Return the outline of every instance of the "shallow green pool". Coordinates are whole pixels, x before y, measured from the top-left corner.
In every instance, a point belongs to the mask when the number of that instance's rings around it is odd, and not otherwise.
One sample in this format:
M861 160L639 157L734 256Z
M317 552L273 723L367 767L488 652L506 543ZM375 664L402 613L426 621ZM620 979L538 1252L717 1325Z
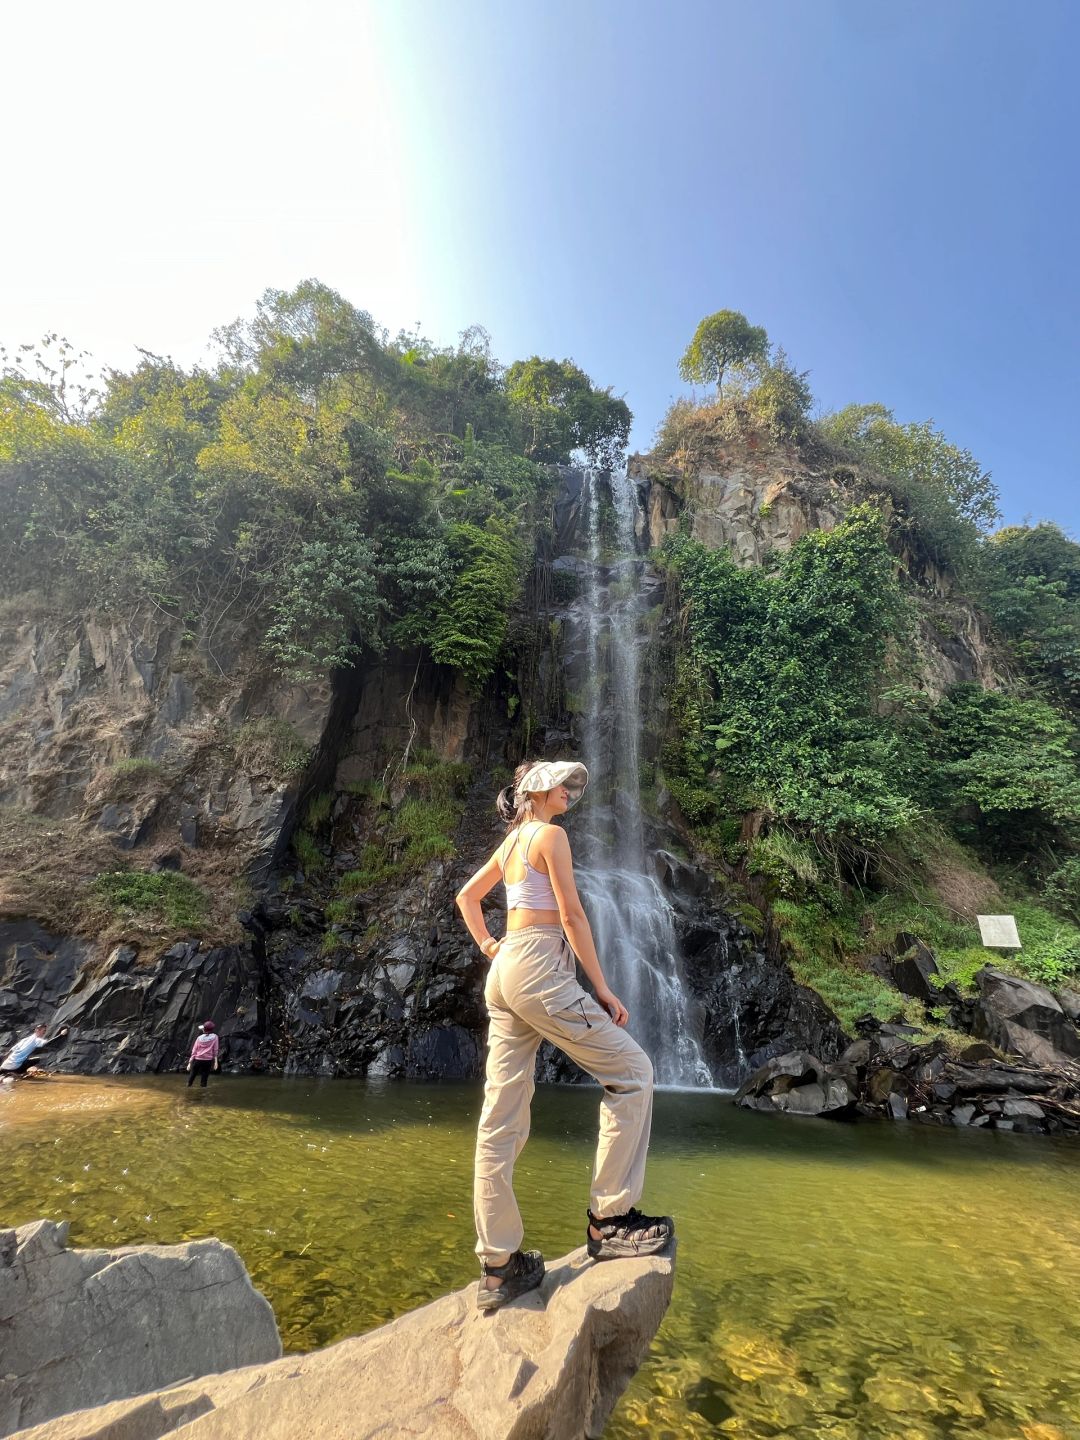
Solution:
M680 1233L675 1299L650 1358L616 1412L607 1435L785 1437L789 1440L908 1440L975 1436L998 1440L1080 1440L1080 1147L1023 1137L870 1125L850 1126L746 1114L715 1094L658 1094L647 1204L674 1212ZM214 1234L236 1246L277 1315L287 1349L302 1350L369 1328L474 1277L470 1191L472 1138L480 1101L479 1087L223 1078L202 1095L172 1077L104 1082L60 1080L0 1094L0 1135L5 1171L0 1220L6 1226L42 1216L70 1220L72 1241L83 1245L174 1241ZM541 1088L536 1095L533 1135L517 1169L528 1242L557 1257L581 1242L596 1115L596 1092Z

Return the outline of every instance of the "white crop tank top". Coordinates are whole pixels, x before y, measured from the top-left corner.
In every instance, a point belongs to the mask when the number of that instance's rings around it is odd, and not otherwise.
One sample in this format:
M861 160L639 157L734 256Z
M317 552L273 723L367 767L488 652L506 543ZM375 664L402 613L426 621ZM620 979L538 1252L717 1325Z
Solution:
M525 876L518 882L505 882L505 864L520 836L519 828L504 858L503 869L508 911L520 908L543 910L558 910L559 906L549 876L531 866L528 861L528 850L536 833L535 829L521 854L525 870Z

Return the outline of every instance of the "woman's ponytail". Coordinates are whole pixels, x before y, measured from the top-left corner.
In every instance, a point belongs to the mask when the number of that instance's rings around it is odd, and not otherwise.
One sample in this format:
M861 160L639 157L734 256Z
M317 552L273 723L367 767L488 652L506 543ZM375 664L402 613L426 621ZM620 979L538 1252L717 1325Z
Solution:
M531 769L535 768L537 761L531 760L524 762L516 768L513 783L505 787L498 793L496 804L498 814L510 831L533 817L533 807L531 798L526 794L520 801L516 798L518 786Z

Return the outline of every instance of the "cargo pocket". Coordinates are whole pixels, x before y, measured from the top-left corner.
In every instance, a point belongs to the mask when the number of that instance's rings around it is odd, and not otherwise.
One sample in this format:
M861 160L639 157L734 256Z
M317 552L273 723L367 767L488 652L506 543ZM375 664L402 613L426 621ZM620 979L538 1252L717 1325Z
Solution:
M556 1018L565 1013L572 1011L578 1015L579 1022L585 1019L584 1010L580 1007L589 998L575 980L569 981L563 979L561 983L553 984L551 988L542 993L539 998L544 1009L550 1017Z
M591 1036L603 1025L606 1012L598 1015L595 1008L587 995L583 991L580 998L568 1006L549 1012L551 1020L558 1026L560 1034L568 1041L581 1041Z

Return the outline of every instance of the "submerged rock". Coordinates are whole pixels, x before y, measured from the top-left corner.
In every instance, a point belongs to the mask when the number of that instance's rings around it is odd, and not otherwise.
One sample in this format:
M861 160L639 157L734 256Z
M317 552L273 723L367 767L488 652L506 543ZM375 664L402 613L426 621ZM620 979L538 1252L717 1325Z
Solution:
M253 1366L72 1415L20 1433L18 1440L155 1440L180 1428L193 1440L290 1440L307 1435L348 1436L350 1440L411 1435L472 1440L570 1440L600 1436L613 1407L641 1363L668 1306L674 1282L674 1255L591 1264L582 1249L550 1264L542 1288L489 1316L476 1311L474 1283L374 1331L309 1354Z
M62 1415L76 1407L113 1401L208 1372L275 1359L282 1351L271 1306L252 1286L237 1252L215 1238L170 1247L142 1246L111 1250L67 1249L67 1225L43 1220L0 1233L0 1329L3 1335L0 1387L0 1435Z

